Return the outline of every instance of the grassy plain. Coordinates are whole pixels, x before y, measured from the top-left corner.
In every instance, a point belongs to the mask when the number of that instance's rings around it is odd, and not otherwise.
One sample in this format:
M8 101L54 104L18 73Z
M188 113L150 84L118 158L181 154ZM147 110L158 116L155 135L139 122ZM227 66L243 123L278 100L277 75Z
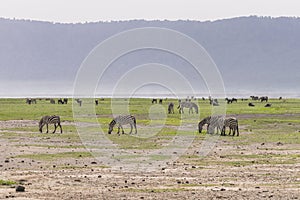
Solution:
M27 105L24 99L0 99L0 146L1 154L0 167L5 172L0 177L0 196L1 188L17 184L20 177L16 171L29 172L25 177L31 183L28 187L34 189L41 186L35 184L36 179L30 174L40 169L39 173L56 174L46 180L41 177L37 181L44 180L43 184L45 188L59 177L85 194L82 198L89 197L82 185L74 185L68 182L75 176L82 173L87 177L94 177L94 172L106 174L102 180L91 178L87 182L80 178L80 182L85 186L97 185L105 197L132 197L139 198L153 195L158 199L165 192L165 199L171 197L185 197L203 192L213 198L218 197L209 191L227 188L222 197L229 197L244 198L244 195L261 198L263 193L275 198L293 197L299 187L300 139L300 99L270 99L268 103L273 105L269 108L264 108L265 103L247 100L231 104L225 104L227 114L239 118L240 137L227 136L218 138L215 146L208 156L202 157L197 154L203 141L207 139L206 130L199 134L197 128L198 123L202 118L211 115L212 108L208 101L198 100L200 114L188 114L187 108L181 116L176 108L178 104L176 99L165 99L162 105L152 104L150 99L105 99L99 100L99 105L95 107L91 100L83 99L82 108L77 104L72 105L72 98L67 105L50 104L47 100L37 100L37 104ZM163 148L167 144L176 136L191 136L195 137L184 155L180 156L177 160L163 168L161 172L153 173L141 173L131 174L131 178L136 182L130 186L124 181L129 179L127 174L109 172L111 166L94 159L92 154L82 142L83 136L77 133L76 122L81 122L88 127L85 130L97 133L98 129L93 126L89 127L95 120L100 123L106 137L121 148L135 153L137 159L143 151L150 151ZM144 137L134 137L128 134L117 136L115 127L113 134L107 135L108 124L112 118L112 105L121 110L128 107L130 113L136 116L139 134ZM42 115L55 115L61 116L64 134L38 133L38 122ZM52 195L55 200L57 191L64 192L57 188L53 191L46 189L40 192L36 197ZM175 114L167 114L167 107L169 102L173 102L175 106ZM164 160L164 155L152 155L153 160ZM73 109L82 111L74 120ZM30 198L35 196L30 192L22 196ZM253 102L256 106L252 107L247 106L249 102ZM110 196L111 191L116 191L115 196ZM129 132L129 127L125 126L125 132ZM119 186L108 184L112 181ZM65 199L74 197L70 194ZM54 130L51 124L48 129ZM93 112L89 111L92 106Z

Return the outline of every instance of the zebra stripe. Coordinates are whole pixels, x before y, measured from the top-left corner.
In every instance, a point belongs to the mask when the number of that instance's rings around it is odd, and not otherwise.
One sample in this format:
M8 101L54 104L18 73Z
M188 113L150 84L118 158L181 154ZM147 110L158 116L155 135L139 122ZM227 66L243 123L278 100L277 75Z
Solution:
M217 128L217 135L220 130L221 133L224 121L224 117L220 115L215 115L217 116L209 116L205 118L201 121L200 121L198 125L199 133L201 133L204 125L207 124L207 133L212 134L214 134L215 129Z
M122 134L124 134L124 131L122 125L130 124L131 130L129 134L133 133L132 132L133 126L135 129L135 134L137 134L136 122L136 118L134 116L130 115L121 115L116 117L110 122L109 127L108 134L111 134L112 130L113 132L113 128L117 123L118 127L118 132L116 133L120 135L120 127L122 130Z
M180 102L178 107L177 108L179 109L179 113L184 113L183 108L189 108L189 115L191 111L193 114L193 108L194 108L196 113L198 114L198 108L197 104L193 103L194 102L190 102L186 101L188 102Z
M226 118L224 121L224 122L221 135L226 135L225 133L226 127L229 127L229 135L231 134L231 130L233 132L233 136L235 135L235 131L237 131L237 136L239 136L238 121L235 117L228 117L230 118Z
M47 128L47 132L45 133L48 133L48 124L54 124L54 130L53 132L54 134L58 126L59 126L62 134L62 128L60 122L60 117L58 116L52 115L54 116L43 116L40 121L39 124L39 130L42 134L42 129L45 124Z

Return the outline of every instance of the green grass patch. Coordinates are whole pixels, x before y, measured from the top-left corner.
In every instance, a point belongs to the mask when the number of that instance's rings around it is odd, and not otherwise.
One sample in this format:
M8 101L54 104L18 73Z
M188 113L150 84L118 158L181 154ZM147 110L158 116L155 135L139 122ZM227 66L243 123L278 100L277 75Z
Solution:
M8 180L4 180L0 179L0 185L3 186L11 186L16 184L16 182L14 181Z

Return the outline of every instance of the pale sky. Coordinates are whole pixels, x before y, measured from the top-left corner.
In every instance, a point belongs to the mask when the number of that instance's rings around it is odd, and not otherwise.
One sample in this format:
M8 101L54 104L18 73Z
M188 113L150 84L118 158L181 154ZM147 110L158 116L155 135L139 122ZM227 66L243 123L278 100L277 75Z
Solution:
M270 16L274 17L285 16L292 16L300 17L300 0L0 0L0 17L5 18L28 19L45 21L69 23L82 22L110 21L121 20L143 19L148 20L172 20L185 19L202 21L209 20L213 20L243 16L255 15L260 16Z

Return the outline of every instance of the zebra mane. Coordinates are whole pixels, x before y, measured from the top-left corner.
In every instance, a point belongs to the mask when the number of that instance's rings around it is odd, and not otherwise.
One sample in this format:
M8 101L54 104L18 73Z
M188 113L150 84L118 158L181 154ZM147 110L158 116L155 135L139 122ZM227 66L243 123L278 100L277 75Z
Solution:
M116 123L115 119L114 119L110 122L109 127L113 127Z

